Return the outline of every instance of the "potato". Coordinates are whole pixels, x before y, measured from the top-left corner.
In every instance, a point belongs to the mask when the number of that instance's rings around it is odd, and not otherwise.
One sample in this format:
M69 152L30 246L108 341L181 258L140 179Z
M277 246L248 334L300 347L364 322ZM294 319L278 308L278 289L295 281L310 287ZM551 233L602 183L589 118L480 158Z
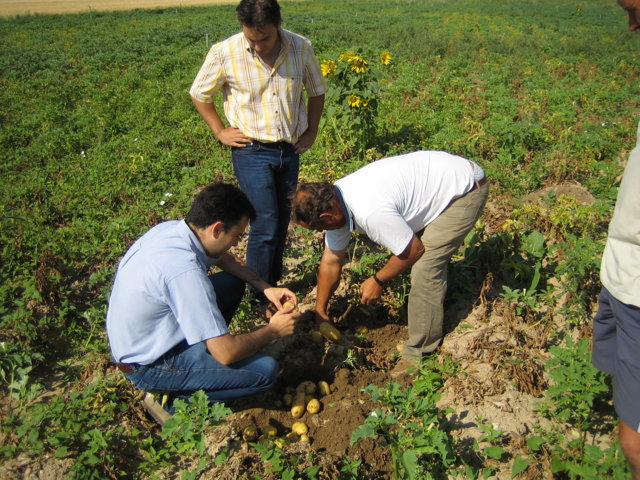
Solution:
M305 397L305 391L298 391L295 396L291 409L291 413L294 418L300 418L304 413L306 408Z
M310 443L310 439L308 435L306 434L301 434L299 440L302 444L303 443L309 444Z
M324 337L320 331L318 330L312 330L310 334L310 337L312 341L321 345L324 343Z
M298 421L293 423L291 428L292 432L298 435L308 434L308 428L306 424L302 422Z
M368 333L368 329L366 326L362 325L356 327L355 332L358 334L364 335L364 334Z
M314 382L309 380L300 383L296 388L296 392L300 392L301 391L306 393L307 394L312 395L314 394L316 390L316 386Z
M299 436L298 434L292 431L285 435L285 439L289 442L293 443L298 442L300 437Z
M267 425L262 429L262 433L266 436L268 437L272 437L277 435L277 429L275 426L271 425Z
M243 439L248 442L251 442L256 440L258 436L258 432L255 426L248 426L243 430L242 435Z
M292 306L294 306L294 303L291 301L287 301L282 304L283 309L288 309ZM293 312L297 312L298 310L297 306L295 306L292 311Z
M310 414L314 414L318 413L321 409L321 403L318 399L312 398L307 404L306 409Z
M322 380L317 382L317 389L319 393L323 396L329 395L331 392L329 384L325 381Z
M283 402L285 406L291 406L293 402L293 395L289 393L285 393L283 396Z
M319 329L322 335L326 338L332 341L337 341L341 339L341 335L340 331L335 328L332 324L326 321L322 321L319 326Z

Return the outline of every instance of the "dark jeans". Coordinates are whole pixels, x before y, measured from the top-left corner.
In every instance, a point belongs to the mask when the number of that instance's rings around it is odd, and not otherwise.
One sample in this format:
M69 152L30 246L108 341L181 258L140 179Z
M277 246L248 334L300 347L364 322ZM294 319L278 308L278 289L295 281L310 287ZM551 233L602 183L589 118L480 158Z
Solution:
M282 276L282 267L283 255L291 211L290 195L296 190L299 168L299 155L295 153L292 145L282 142L272 144L255 143L243 148L232 148L232 158L235 174L241 189L245 193L256 210L257 218L251 225L246 256L246 264L264 280L275 286Z
M132 369L126 375L138 388L150 392L169 392L175 398L188 399L195 391L204 390L211 402L222 402L268 390L272 387L277 377L277 361L271 357L263 354L257 354L249 358L230 365L221 364L209 353L203 341L190 346L184 340L150 365L132 365ZM219 307L225 317L226 322L229 323L242 298L245 288L245 282L222 271L209 277L215 289Z

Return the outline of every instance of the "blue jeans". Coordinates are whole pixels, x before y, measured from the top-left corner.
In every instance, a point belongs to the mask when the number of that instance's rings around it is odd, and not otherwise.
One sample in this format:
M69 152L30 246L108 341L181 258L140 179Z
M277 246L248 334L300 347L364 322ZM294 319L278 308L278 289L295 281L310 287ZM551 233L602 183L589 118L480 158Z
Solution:
M209 353L203 341L190 346L184 340L150 365L132 365L132 370L125 375L139 388L148 392L169 392L172 397L187 399L196 391L204 390L211 402L223 402L269 390L277 379L277 361L272 357L262 354L257 354L249 358L230 365L221 364ZM218 301L219 306L228 324L242 298L245 287L244 282L226 273L222 272L210 276Z
M240 187L255 208L257 214L256 219L251 225L246 256L246 264L264 280L275 286L282 276L282 265L284 249L291 211L290 195L294 192L297 184L299 169L299 155L295 153L292 145L283 142L271 144L255 143L243 148L232 147L232 158L234 171Z

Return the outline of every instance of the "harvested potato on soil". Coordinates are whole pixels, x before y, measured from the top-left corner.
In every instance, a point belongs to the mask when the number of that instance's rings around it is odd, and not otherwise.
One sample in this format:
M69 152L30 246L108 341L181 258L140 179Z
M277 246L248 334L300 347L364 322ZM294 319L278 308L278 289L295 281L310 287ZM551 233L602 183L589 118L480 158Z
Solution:
M342 336L340 331L335 328L332 324L326 321L324 321L319 324L319 329L322 335L326 338L332 341L336 341L340 340Z
M323 396L329 395L331 392L328 382L322 380L317 382L317 389L319 393Z
M285 437L288 442L294 443L299 441L300 437L298 434L293 431L286 434Z
M245 441L250 442L255 441L258 437L258 432L256 427L254 426L249 426L244 429L242 433L242 437Z
M323 344L324 342L324 337L320 331L318 330L312 330L310 334L310 337L312 341L319 344Z
M299 418L304 414L306 407L306 395L304 391L300 391L296 393L293 404L291 408L291 413L294 418Z
M307 403L306 410L311 414L315 414L319 412L320 411L322 406L320 401L318 399L314 398Z
M314 382L309 380L300 383L296 388L296 392L300 392L301 391L306 393L307 394L312 395L314 394L316 390L316 386Z
M262 433L267 436L271 436L272 437L277 435L277 429L275 426L271 425L267 425L262 429Z
M293 395L290 393L285 393L283 396L283 402L285 406L291 406L293 402Z
M293 423L291 428L292 432L298 435L308 434L308 429L307 425L303 422L298 422Z

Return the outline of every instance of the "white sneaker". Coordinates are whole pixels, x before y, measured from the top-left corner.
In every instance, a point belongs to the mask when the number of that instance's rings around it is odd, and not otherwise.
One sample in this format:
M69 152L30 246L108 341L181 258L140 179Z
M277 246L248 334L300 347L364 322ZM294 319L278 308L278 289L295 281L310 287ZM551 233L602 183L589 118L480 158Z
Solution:
M169 412L164 409L161 404L156 401L154 395L150 393L147 393L142 401L142 405L145 410L149 413L160 426L163 426L172 416Z

